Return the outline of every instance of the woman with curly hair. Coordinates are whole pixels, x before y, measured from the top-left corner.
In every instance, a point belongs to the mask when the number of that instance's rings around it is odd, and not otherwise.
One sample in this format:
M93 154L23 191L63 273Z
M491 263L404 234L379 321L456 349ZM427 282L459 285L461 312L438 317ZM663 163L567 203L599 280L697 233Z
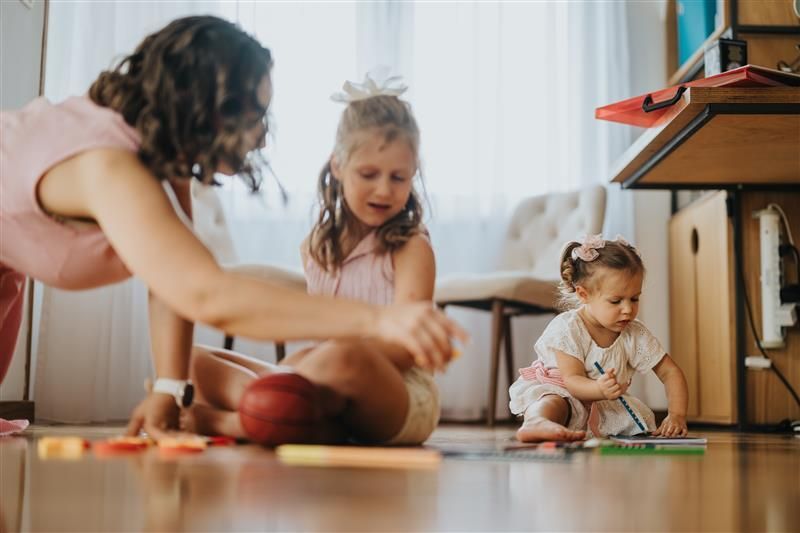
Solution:
M178 19L148 37L113 70L101 73L87 94L54 104L40 97L20 110L0 114L1 145L0 244L0 382L6 374L21 321L25 275L57 288L87 289L117 282L136 274L149 288L151 339L157 377L153 391L134 411L128 432L144 430L157 439L178 425L179 408L191 402L191 385L187 382L194 322L201 322L231 334L264 340L375 338L401 345L421 359L448 360L451 355L451 337L465 338L465 333L428 303L402 303L386 306L300 293L223 270L181 219L168 198L173 191L186 215L190 215L189 185L192 178L213 185L215 173L241 176L255 191L260 180L253 156L264 145L267 126L265 118L271 97L271 52L233 24L215 17L200 16Z

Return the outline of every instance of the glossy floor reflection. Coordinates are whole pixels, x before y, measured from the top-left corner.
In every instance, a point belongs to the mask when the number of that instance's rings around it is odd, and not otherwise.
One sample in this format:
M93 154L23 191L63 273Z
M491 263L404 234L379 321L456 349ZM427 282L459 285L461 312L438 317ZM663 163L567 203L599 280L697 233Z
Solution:
M254 446L214 447L198 455L164 458L155 448L136 455L103 459L89 452L77 460L41 460L37 454L37 440L46 435L76 434L92 440L118 434L119 428L69 427L35 427L22 437L0 439L0 531L267 531L495 531L499 530L688 531L800 531L800 438L765 435L741 435L728 432L702 433L710 439L706 454L701 456L602 456L593 452L578 452L570 462L511 462L446 459L437 470L389 470L301 468L281 465L270 451ZM480 427L446 426L438 430L431 442L439 446L503 447L513 435L513 428L489 430Z

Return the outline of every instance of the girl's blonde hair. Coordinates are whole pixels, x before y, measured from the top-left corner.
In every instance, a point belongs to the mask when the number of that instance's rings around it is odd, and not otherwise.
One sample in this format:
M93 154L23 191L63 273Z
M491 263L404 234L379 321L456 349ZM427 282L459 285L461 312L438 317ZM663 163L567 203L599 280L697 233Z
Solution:
M576 241L568 242L561 255L561 274L559 308L565 310L578 307L581 303L576 294L576 288L579 284L591 291L597 288L605 269L628 272L632 275L645 274L645 268L636 248L620 239L617 240L605 240L602 248L594 248L598 255L595 259L587 261L578 257L573 257L573 251L584 244Z
M409 104L395 96L377 95L363 99L350 102L343 112L337 130L333 155L340 165L344 165L360 145L363 133L380 135L386 145L399 140L407 141L418 162L420 133ZM319 176L318 189L319 215L308 240L309 254L319 265L329 271L338 269L344 260L341 245L341 237L352 214L345 202L341 182L332 177L330 159L324 166ZM390 252L399 248L413 236L424 231L422 227L423 209L419 195L413 186L404 209L377 229L377 238L380 248L379 252Z

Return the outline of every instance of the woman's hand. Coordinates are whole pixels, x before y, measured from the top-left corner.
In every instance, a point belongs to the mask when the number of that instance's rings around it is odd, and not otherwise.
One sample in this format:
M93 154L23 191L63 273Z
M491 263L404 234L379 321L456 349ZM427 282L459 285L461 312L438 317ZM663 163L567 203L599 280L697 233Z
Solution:
M469 336L460 326L450 319L441 311L433 307L430 302L417 302L413 303L400 303L380 308L378 311L376 336L383 341L400 344L410 352L418 366L431 370L443 370L453 356L452 340L457 339L464 343L468 342Z
M654 435L668 437L682 437L687 435L688 433L687 425L685 416L672 413L668 413L667 417L662 422L658 429L652 433Z
M598 378L597 383L601 393L607 400L614 400L622 396L627 390L630 384L621 385L616 378L616 371L612 368Z
M174 436L174 430L179 429L179 409L174 398L170 395L155 393L151 393L133 410L125 435L132 436L137 436L142 429L156 441L168 436Z

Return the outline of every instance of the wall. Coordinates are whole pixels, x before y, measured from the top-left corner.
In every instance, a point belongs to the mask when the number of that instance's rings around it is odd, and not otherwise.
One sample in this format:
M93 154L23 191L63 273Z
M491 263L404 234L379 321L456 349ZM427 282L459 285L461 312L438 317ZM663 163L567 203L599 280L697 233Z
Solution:
M670 215L670 193L666 191L634 191L634 201L635 241L646 263L647 273L640 310L640 318L663 344L665 349L669 352L669 314L667 225ZM666 0L649 2L639 1L627 3L629 49L632 95L642 94L665 86L666 60ZM633 385L631 393L638 395L654 409L666 409L666 398L662 384L653 373Z
M40 70L46 6L44 0L35 0L24 2L17 0L3 0L0 4L0 106L3 110L19 108L39 94ZM21 400L23 395L26 335L28 324L23 322L12 364L0 390L0 400ZM1 235L5 239L9 235Z

